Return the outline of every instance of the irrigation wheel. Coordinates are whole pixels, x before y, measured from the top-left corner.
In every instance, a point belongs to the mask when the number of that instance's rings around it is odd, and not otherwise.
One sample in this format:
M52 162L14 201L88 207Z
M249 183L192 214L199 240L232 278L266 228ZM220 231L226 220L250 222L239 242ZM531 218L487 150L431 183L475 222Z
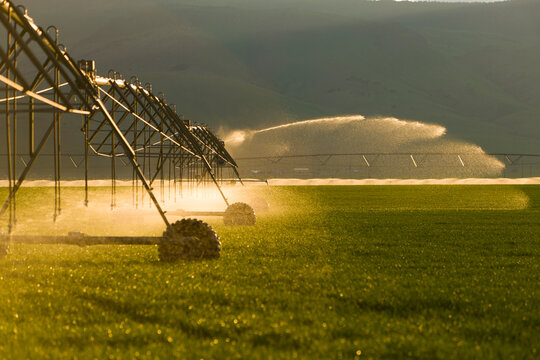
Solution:
M238 202L240 203L235 203L228 206L224 214L223 219L225 225L255 225L256 220L256 216L254 211L252 207L245 203Z
M175 262L179 260L200 259L218 258L220 256L221 244L217 235L213 229L207 224L200 220L187 218L177 221L168 227L163 234L163 238L158 247L158 253L160 261L169 262Z

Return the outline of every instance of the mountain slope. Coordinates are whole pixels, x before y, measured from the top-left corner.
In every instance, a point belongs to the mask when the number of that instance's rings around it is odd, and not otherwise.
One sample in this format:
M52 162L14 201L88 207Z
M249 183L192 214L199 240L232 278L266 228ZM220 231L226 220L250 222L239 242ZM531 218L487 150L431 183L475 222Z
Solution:
M125 0L84 2L80 0L26 0L31 15L42 25L53 23L61 29L62 38L75 57L96 58L101 74L112 68L126 75L137 74L143 82L153 82L156 92L164 91L169 101L188 117L218 128L258 128L299 119L346 114L382 115L441 124L449 129L449 134L477 143L491 151L540 152L540 26L536 19L540 14L540 2L524 0L491 4L401 3L340 0L331 3L321 0L255 1Z

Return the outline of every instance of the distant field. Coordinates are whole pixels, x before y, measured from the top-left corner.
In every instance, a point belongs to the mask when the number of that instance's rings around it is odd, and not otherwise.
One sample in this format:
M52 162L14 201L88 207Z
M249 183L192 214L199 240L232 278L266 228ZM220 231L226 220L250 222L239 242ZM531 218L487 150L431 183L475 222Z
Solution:
M12 246L8 257L0 261L0 358L95 358L196 359L229 358L263 359L274 358L328 358L521 359L540 357L540 186L427 186L343 186L273 187L269 195L271 211L260 216L255 227L224 227L219 219L208 219L220 236L224 246L220 260L185 262L172 265L160 263L154 247L105 246L82 248L71 246ZM31 216L49 218L52 203L35 211L20 203L20 232L61 232L80 229L159 235L164 228L153 211L142 210L143 218L123 211L115 220L105 206L92 214L71 210L79 200L66 205L66 215L74 220L53 224L24 220ZM51 190L26 189L19 198L29 203L51 195ZM6 189L0 189L1 198L5 198Z

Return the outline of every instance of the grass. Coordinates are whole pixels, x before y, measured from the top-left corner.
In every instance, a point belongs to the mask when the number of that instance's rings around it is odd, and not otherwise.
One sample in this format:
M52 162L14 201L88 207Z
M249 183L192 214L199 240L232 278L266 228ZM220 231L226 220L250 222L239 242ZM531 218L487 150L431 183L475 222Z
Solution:
M220 260L184 262L174 265L159 263L155 247L104 246L83 248L67 246L12 246L10 255L0 262L0 358L162 358L210 359L215 358L337 358L512 359L538 358L540 338L540 260L540 186L363 186L359 187L275 187L271 195L272 212L259 217L256 227L225 227L216 219L209 220L222 238L223 250ZM157 222L149 222L145 232L158 235L163 229ZM27 189L26 197L35 199L39 190Z

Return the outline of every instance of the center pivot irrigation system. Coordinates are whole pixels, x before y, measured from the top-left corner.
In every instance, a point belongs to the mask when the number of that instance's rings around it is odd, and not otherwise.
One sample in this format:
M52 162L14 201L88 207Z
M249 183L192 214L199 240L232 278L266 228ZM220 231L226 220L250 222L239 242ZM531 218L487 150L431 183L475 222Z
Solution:
M6 235L0 236L0 255L6 255L8 243L59 243L85 245L102 244L157 244L160 260L173 261L184 258L211 258L220 256L220 243L216 233L206 224L196 219L184 219L171 224L154 193L153 184L158 181L162 188L165 181L173 182L175 191L183 182L196 187L214 184L227 206L227 211L212 215L223 215L225 224L255 224L255 215L250 205L238 203L230 205L221 187L225 176L239 178L237 164L225 148L224 143L204 126L194 124L178 115L174 106L167 104L163 96L154 95L150 84L142 85L135 76L128 81L112 70L106 77L98 76L94 60L74 61L58 40L58 31L53 25L44 30L36 25L23 6L15 6L11 0L0 0L0 39L5 39L0 44L0 111L5 121L6 162L9 182L9 193L0 210L0 216L8 216ZM60 237L11 235L16 223L17 193L40 155L54 158L54 220L61 213L62 150L65 143L78 141L83 148L84 176L85 205L89 202L89 174L91 175L91 158L106 159L110 164L111 185L114 199L118 161L130 168L133 191L146 192L167 227L162 237L93 237L75 233ZM52 154L44 154L43 149L52 142ZM17 168L20 159L24 166Z

